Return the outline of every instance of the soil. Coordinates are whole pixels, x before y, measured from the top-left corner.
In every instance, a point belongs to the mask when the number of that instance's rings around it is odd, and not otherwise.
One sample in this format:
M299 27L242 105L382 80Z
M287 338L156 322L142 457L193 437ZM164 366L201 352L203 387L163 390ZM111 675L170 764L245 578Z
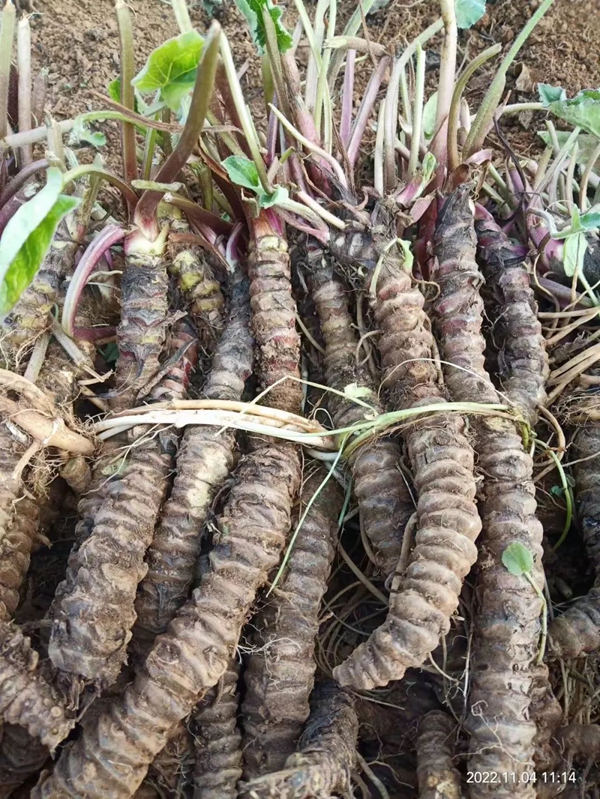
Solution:
M96 92L106 94L106 86L119 72L119 46L113 0L35 0L36 13L32 17L34 68L48 70L48 107L57 119L64 119L103 105ZM597 55L597 43L600 39L600 17L597 0L557 0L531 36L507 80L513 101L535 99L535 86L538 81L565 86L569 94L600 85L600 61ZM206 0L191 3L191 16L200 31L206 29L211 13L219 19L229 37L238 66L247 66L242 82L248 100L259 117L263 115L260 65L244 21L231 0ZM539 5L541 0L491 0L484 18L472 30L460 32L460 57L466 59L497 42L502 43L506 52L527 20ZM369 38L384 44L390 50L401 47L439 14L439 0L393 0L387 6L369 17ZM137 46L136 65L139 69L153 48L177 32L170 4L164 0L130 0ZM509 138L516 150L522 153L536 146L535 132L540 127L531 115L506 121ZM490 71L485 71L471 81L469 98L474 108L489 84ZM101 153L113 165L118 137L116 124L102 123L109 140L109 148ZM338 2L340 27L355 7L354 1ZM293 27L296 17L292 2L285 12L289 27ZM77 154L82 162L93 158L93 152L85 148ZM439 43L431 42L433 67ZM357 100L363 94L360 78L357 83Z

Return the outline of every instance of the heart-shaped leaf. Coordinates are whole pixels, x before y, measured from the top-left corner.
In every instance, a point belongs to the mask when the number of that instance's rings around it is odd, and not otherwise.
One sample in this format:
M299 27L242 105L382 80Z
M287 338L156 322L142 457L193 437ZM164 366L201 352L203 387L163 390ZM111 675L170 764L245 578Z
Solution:
M144 67L132 81L132 85L142 93L148 93L160 90L162 99L173 112L177 112L184 97L193 90L204 41L197 31L193 30L168 40L153 51L150 55Z
M534 559L532 554L526 546L519 542L515 542L506 547L502 555L502 562L506 569L512 574L516 576L520 576L524 574L529 574L533 571L534 565Z
M261 191L261 183L255 163L251 160L243 156L235 156L233 155L226 158L221 164L226 170L231 181L235 184L251 190L257 192Z

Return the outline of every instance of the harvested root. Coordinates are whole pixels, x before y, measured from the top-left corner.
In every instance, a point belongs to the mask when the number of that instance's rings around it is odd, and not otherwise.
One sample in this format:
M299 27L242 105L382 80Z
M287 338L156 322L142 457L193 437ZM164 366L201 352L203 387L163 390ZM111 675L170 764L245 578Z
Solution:
M541 562L542 527L536 517L535 489L532 480L532 459L524 450L521 437L514 424L503 418L484 416L474 418L480 469L484 477L482 510L483 530L480 553L477 595L480 605L475 619L471 666L472 679L467 727L471 734L469 770L502 774L515 772L519 777L514 781L499 780L499 785L478 785L479 794L534 796L533 785L521 783L521 775L531 772L536 728L529 714L534 664L538 656L542 606L540 598L528 581L509 572L502 563L503 552L511 544L519 542L532 554L535 564L533 578L541 589L545 582ZM439 283L440 293L433 307L437 316L442 356L447 363L446 380L454 400L495 404L500 399L484 367L484 340L481 332L483 305L479 292L481 278L475 260L475 237L472 206L466 187L460 187L447 201L436 231L435 242L436 262L432 277Z
M239 702L237 688L239 669L235 660L231 660L219 683L208 692L193 711L190 726L195 746L194 799L237 799L237 784L242 774L242 759L241 734L237 726L237 717Z
M394 573L401 551L404 530L414 508L411 496L400 471L401 452L397 443L389 439L378 439L361 449L350 459L355 494L359 504L361 526L371 544L376 564L387 578ZM383 409L366 369L357 363L358 340L349 309L347 294L342 284L334 278L332 266L328 264L320 247L311 244L308 249L311 291L318 313L325 345L326 385L343 392L346 387L355 384L369 393L363 399L373 408L372 412L381 413ZM351 401L332 394L328 400L333 412L335 426L341 428L363 420L370 411Z
M311 697L311 713L299 746L299 752L289 757L284 770L257 778L242 785L242 795L251 799L261 799L269 797L280 799L324 799L336 794L345 795L350 793L351 772L356 762L356 749L358 733L358 722L352 698L334 682L326 682L316 686Z
M62 223L59 228L39 270L32 283L23 294L9 315L1 325L1 335L0 352L8 365L20 372L21 362L37 338L49 328L52 320L51 312L59 296L61 283L73 266L79 244L73 240L67 229L66 223Z
M341 684L369 690L403 676L407 668L421 665L448 631L452 614L456 611L463 581L478 556L474 542L482 527L476 508L473 452L464 434L464 423L458 415L438 415L408 428L405 434L418 497L415 545L406 571L393 580L387 620L333 672ZM387 247L377 276L375 314L381 333L380 347L385 374L384 383L395 407L407 407L444 401L432 355L433 341L423 309L424 300L419 289L411 287L411 278L396 255Z
M222 291L204 252L198 248L191 247L186 243L177 243L177 236L189 234L190 227L187 221L179 215L173 217L168 245L169 259L169 272L176 276L178 285L184 294L188 304L188 313L200 335L200 343L207 353L212 352L223 330L223 318L225 303ZM171 212L177 211L172 207Z
M251 282L250 290L252 317L252 327L259 354L256 372L259 377L262 389L273 387L266 396L265 404L297 414L301 408L302 392L299 377L300 338L295 326L296 308L291 289L290 260L286 240L274 230L265 211L253 222L253 235L248 260L248 272Z
M114 410L121 410L134 406L138 395L160 368L159 359L166 335L168 307L168 284L166 259L164 254L166 230L153 244L138 230L126 240L126 261L121 283L121 320L117 330L119 356L116 366L116 392L111 404Z
M167 486L171 459L151 442L146 446L139 446L132 451L121 477L107 486L105 499L95 513L93 532L70 557L67 584L58 590L61 595L60 607L55 607L55 615L49 647L49 655L55 666L75 680L81 678L102 686L110 685L115 680L126 657L126 649L135 619L134 603L137 587L147 570L143 559L151 540Z
M184 433L176 464L177 473L170 496L164 507L160 522L147 556L148 573L140 585L136 602L137 621L134 634L136 645L144 647L159 633L164 631L177 611L187 600L200 550L201 532L216 491L224 482L232 468L235 432L215 427L188 427ZM239 400L251 370L252 358L252 341L249 330L248 285L246 280L238 280L232 290L231 309L227 326L214 355L212 369L203 393L206 398L229 400Z
M453 762L455 751L454 739L456 726L452 718L442 711L433 710L422 717L419 723L419 731L416 744L417 754L417 774L420 799L461 799L461 777Z
M38 772L49 758L50 753L47 747L38 740L31 737L25 728L18 725L3 724L0 748L0 799L6 799L32 775Z
M16 609L19 599L19 589L29 567L30 556L36 534L39 513L36 502L23 494L24 490L21 474L20 461L25 452L25 448L17 442L7 427L3 423L0 427L0 619L9 621Z
M595 422L587 422L578 429L573 442L574 458L577 462L574 467L575 484L579 518L587 553L596 575L596 582L587 595L578 599L561 615L552 622L549 632L552 649L559 656L565 658L574 658L596 651L600 646L600 472L596 455L600 452L600 424Z
M300 515L308 502L315 497L301 527L289 559L286 573L265 605L250 623L249 643L251 648L244 673L245 697L242 706L242 720L244 732L244 777L248 779L282 769L288 757L294 752L304 724L310 713L309 699L313 686L316 667L314 651L322 597L325 593L334 553L334 544L343 498L341 491L333 480L320 487L327 474L320 468L303 484Z
M500 348L500 374L503 391L530 423L535 424L538 415L537 408L544 403L546 397L545 384L549 374L548 358L540 322L537 317L537 305L530 283L529 273L518 250L489 213L479 207L475 227L478 244L478 256L488 289L492 292L496 307L488 314L495 321L494 338Z
M62 700L54 689L44 678L38 668L38 655L32 648L30 642L16 626L0 621L0 714L6 723L23 726L32 737L37 738L52 751L64 739L75 724L75 719L68 717Z
M165 746L156 757L150 767L147 776L135 795L137 797L142 792L154 789L158 797L167 796L171 799L184 799L193 761L193 752L191 736L185 723L181 721L169 738Z
M95 799L126 799L135 793L155 755L164 747L173 727L188 714L205 691L215 685L225 671L238 641L241 628L258 589L265 583L268 573L278 562L290 523L292 501L297 491L300 478L297 452L291 445L267 443L252 450L239 468L236 481L219 522L220 533L209 556L210 568L188 602L179 612L165 633L157 637L143 667L121 695L107 710L92 721L72 747L62 753L52 774L45 777L32 793L32 797L65 797Z

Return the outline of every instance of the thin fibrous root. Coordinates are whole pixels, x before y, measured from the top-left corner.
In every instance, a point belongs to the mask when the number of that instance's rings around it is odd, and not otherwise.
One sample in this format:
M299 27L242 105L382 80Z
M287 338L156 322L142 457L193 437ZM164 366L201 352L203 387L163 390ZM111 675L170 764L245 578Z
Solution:
M316 686L311 697L311 713L299 745L299 751L289 757L284 770L259 777L241 785L241 795L247 799L317 799L328 799L333 795L349 795L351 772L356 763L356 749L358 733L358 722L352 697L331 680Z
M432 710L420 719L418 736L416 744L417 756L417 773L419 792L419 799L462 799L460 774L454 765L456 725L453 719L443 711Z
M455 414L438 415L410 427L405 433L418 499L415 545L404 575L397 574L393 581L386 621L333 672L342 684L368 690L402 678L407 668L421 665L448 631L452 615L457 609L463 581L477 557L475 542L482 526L475 506L474 452L466 439L463 420ZM381 335L379 343L385 375L384 384L394 407L400 408L444 402L432 353L433 341L423 308L424 300L418 288L412 286L410 274L405 271L399 254L386 244L378 272L373 305Z
M583 424L576 432L573 443L574 459L578 461L574 467L575 487L579 519L588 557L594 569L596 578L595 584L585 596L578 599L561 615L552 622L549 632L552 651L561 658L575 658L585 654L589 654L600 648L600 470L597 456L600 451L600 424L592 421Z
M0 715L6 723L19 725L25 728L32 737L37 738L52 751L68 734L75 724L75 719L67 717L63 701L55 690L40 673L38 665L38 654L31 646L29 639L25 637L17 626L0 621Z
M364 419L369 415L381 413L383 409L368 373L357 361L358 339L348 305L347 293L342 284L334 278L332 268L319 245L309 241L307 247L311 293L317 309L325 342L325 368L327 385L341 392L348 386L357 385L365 395L361 397L373 410L333 394L329 398L336 427L341 428ZM403 533L407 523L414 510L413 502L400 470L401 450L396 441L379 438L356 452L350 459L355 494L358 500L361 525L372 547L376 564L386 577L393 574L401 552Z
M192 712L190 727L193 737L195 750L194 789L194 799L237 799L237 784L242 774L242 759L241 736L237 723L239 700L237 689L239 670L237 662L232 658L217 685L210 689Z
M549 364L540 322L537 316L537 307L528 270L515 246L489 213L480 208L475 226L478 244L478 257L487 286L491 291L496 306L489 315L495 321L494 338L500 348L500 375L503 391L532 425L537 421L538 406L543 405L546 398L545 383L549 374Z
M177 611L187 601L200 551L201 531L216 492L228 476L233 464L235 432L217 427L190 427L185 430L177 458L174 485L163 510L160 522L147 555L148 572L140 585L136 602L137 621L134 630L134 644L144 648L159 633L164 631ZM247 280L236 279L232 287L230 313L226 328L217 346L203 396L210 399L239 400L251 371L253 351L249 325L248 286Z
M64 799L106 799L128 799L142 782L149 764L164 746L173 727L188 715L201 696L220 680L236 647L241 629L257 591L265 582L270 571L278 562L290 524L292 501L298 490L300 475L298 453L292 445L267 442L256 446L241 464L224 510L218 522L219 533L209 557L209 569L187 604L183 606L164 633L158 636L142 668L120 697L86 727L78 740L61 754L52 774L44 775L31 795L37 799L60 796Z
M302 489L300 515L313 496L318 492L303 522L289 558L286 572L270 597L265 598L265 604L249 624L251 653L247 658L244 673L245 694L242 706L242 721L244 732L244 778L248 779L282 769L289 755L294 752L304 724L310 712L309 699L313 687L316 665L314 653L321 601L326 589L334 553L334 544L343 498L342 493L333 479L322 485L328 473L323 469L319 469L305 481Z
M541 556L542 528L536 517L535 489L532 480L532 461L514 424L502 417L473 417L480 470L484 477L482 495L483 532L480 546L477 594L480 609L475 617L471 664L471 687L467 728L471 734L469 770L499 775L495 785L477 785L477 795L533 797L536 789L526 780L533 766L535 726L529 713L535 666L539 651L542 605L539 595L525 577L513 575L503 564L502 555L508 546L517 542L529 550L534 560L533 579L541 591L544 584ZM453 400L494 403L499 397L485 369L483 355L485 343L481 333L483 306L479 291L482 279L475 260L476 246L472 205L467 188L462 186L448 198L439 219L434 242L436 256L431 276L439 285L440 293L434 304L447 383ZM501 775L515 772L515 781L503 780Z

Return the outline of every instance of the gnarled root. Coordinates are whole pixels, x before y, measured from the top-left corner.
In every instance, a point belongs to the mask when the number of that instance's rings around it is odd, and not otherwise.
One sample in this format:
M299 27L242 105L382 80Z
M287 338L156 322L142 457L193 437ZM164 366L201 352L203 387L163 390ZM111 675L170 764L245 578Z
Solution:
M372 547L376 564L387 578L394 573L400 554L405 526L414 510L412 499L399 467L402 455L398 443L390 439L377 439L350 458L354 489L359 505L361 525ZM320 247L310 244L308 248L311 291L318 313L325 345L325 368L327 385L343 393L346 386L356 384L369 392L364 398L379 414L383 408L366 371L357 361L358 340L348 305L347 293L342 284L334 278L332 266L327 262ZM364 420L369 411L353 402L332 394L329 400L336 427L340 428Z
M448 631L451 617L456 610L463 580L478 556L475 544L481 525L475 504L476 487L473 472L473 452L464 434L464 424L458 415L436 415L411 427L405 434L418 497L415 547L405 574L396 576L392 585L387 620L334 671L334 676L343 684L365 689L386 685L391 679L401 679L407 668L420 665ZM402 407L443 402L436 369L432 361L433 342L423 309L423 297L388 246L382 261L376 289L375 314L382 333L380 345L387 389L395 405Z
M477 236L479 261L488 289L492 292L496 307L489 316L496 321L494 338L501 350L501 378L503 390L530 423L535 424L538 414L538 406L544 403L546 396L545 385L549 372L548 358L540 322L537 316L537 305L530 283L529 273L508 237L488 212L479 207L475 228Z
M319 469L303 484L301 516L308 502L314 497L292 549L285 574L262 609L251 621L250 645L252 650L247 659L244 673L245 697L242 706L242 720L244 731L244 775L246 779L282 769L287 759L295 750L303 725L310 713L309 698L313 687L316 664L314 656L315 639L318 629L321 601L326 589L334 552L334 542L343 499L341 492L333 480L320 487L327 474L323 469Z
M200 551L201 531L216 492L228 476L233 464L234 433L220 428L193 426L185 429L176 464L177 473L171 493L164 506L160 522L147 555L148 573L140 584L136 601L137 622L134 631L134 642L137 647L146 648L157 634L164 631L177 611L187 600ZM249 329L248 285L246 280L238 280L233 286L229 321L214 354L212 367L203 394L208 399L239 400L252 367L252 340Z
M334 682L326 682L316 686L311 697L311 714L300 742L299 752L289 757L284 770L257 778L242 785L241 794L248 799L266 799L270 797L281 799L326 799L336 794L345 795L349 793L351 772L356 762L356 749L358 733L358 722L352 698Z
M503 552L511 544L519 542L532 554L535 564L533 578L541 590L544 580L541 562L542 527L537 519L531 457L524 450L521 437L514 424L502 417L474 417L480 470L484 476L482 509L483 527L479 560L478 588L479 610L476 615L471 665L472 679L467 727L471 734L469 769L473 771L499 773L498 785L478 785L478 795L492 793L496 796L534 796L534 788L521 778L532 770L535 729L529 711L539 642L542 605L537 593L525 578L511 574L502 563ZM500 399L485 369L483 355L485 344L481 332L483 305L479 292L481 278L475 260L475 237L472 206L466 187L460 187L448 200L439 221L434 244L437 260L432 276L439 284L440 293L433 307L437 316L442 356L447 363L446 380L454 400L496 404ZM518 777L513 781L502 780L500 775L514 772Z
M455 751L454 737L456 733L456 725L452 718L442 711L433 710L422 717L419 723L419 731L416 745L417 753L417 774L420 799L461 799L461 780L460 775L453 762Z
M0 715L6 723L23 726L30 735L52 750L64 739L75 724L75 719L67 717L62 699L51 685L44 678L38 668L38 654L31 646L29 639L25 637L17 626L0 621Z
M239 703L237 688L239 669L235 660L231 660L217 685L212 688L198 704L192 714L190 725L195 747L194 799L237 799L237 784L242 774L242 759L241 734L237 726Z
M210 568L188 602L172 621L166 633L158 636L142 668L120 698L89 724L75 744L61 755L52 774L44 777L31 796L98 799L128 799L141 783L149 764L164 746L173 727L189 713L204 692L216 684L224 672L237 644L241 628L256 594L279 559L290 523L292 501L298 489L300 474L297 450L288 444L268 442L255 448L242 463L219 523L220 533L209 556Z
M600 451L600 423L587 422L577 431L573 442L574 458L577 462L574 467L575 486L579 518L587 553L596 573L596 582L587 595L578 599L561 615L552 622L549 632L552 649L559 656L566 658L574 658L596 651L600 646L600 471L597 460L594 456Z

